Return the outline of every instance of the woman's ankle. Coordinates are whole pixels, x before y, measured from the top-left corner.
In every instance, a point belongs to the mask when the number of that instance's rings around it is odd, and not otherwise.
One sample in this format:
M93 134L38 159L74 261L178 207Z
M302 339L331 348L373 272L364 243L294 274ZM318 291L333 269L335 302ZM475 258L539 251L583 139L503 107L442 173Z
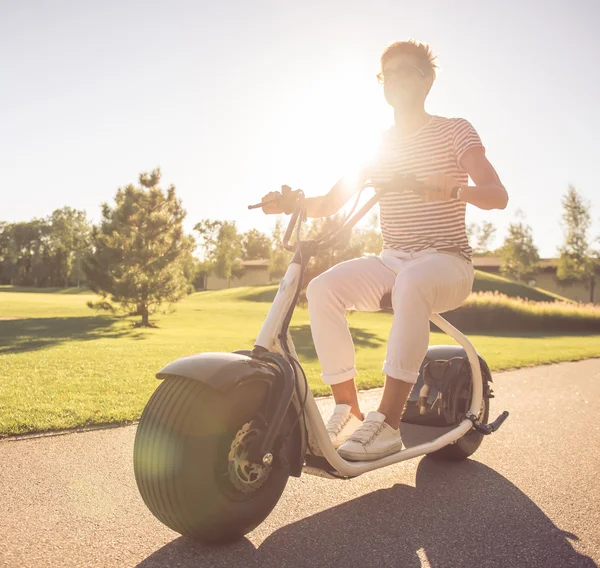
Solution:
M345 404L350 406L350 412L362 421L364 418L363 414L360 410L357 391L354 379L352 379L331 386L336 405Z
M353 409L355 408L351 409L351 414L352 414L359 419L359 420L364 421L364 415L360 410L359 408Z
M335 400L336 405L346 405L350 406L350 413L362 421L364 420L364 415L361 411L358 405L352 402L353 401L339 400Z

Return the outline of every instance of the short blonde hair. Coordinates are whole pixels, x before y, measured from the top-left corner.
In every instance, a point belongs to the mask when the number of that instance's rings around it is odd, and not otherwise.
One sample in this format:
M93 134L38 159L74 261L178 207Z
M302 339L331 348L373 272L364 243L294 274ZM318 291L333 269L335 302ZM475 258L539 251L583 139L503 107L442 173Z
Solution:
M395 42L387 46L381 56L381 70L383 71L384 66L388 59L399 54L406 54L414 56L419 60L422 70L426 75L431 74L435 80L437 66L436 61L437 57L433 54L431 49L428 44L418 42L412 38L407 41Z

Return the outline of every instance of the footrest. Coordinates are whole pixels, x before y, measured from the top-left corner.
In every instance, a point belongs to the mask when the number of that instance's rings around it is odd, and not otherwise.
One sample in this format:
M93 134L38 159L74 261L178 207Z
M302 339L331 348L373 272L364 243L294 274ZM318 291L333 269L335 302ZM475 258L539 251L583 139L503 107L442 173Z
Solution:
M331 466L327 460L324 457L307 454L306 456L304 465L302 471L305 473L316 476L331 479L349 479L349 477L341 474Z
M485 435L489 435L498 430L499 428L509 415L509 414L506 410L500 414L496 420L488 424L483 423L479 421L478 417L471 413L472 412L467 412L466 417L473 423L473 427L479 432Z

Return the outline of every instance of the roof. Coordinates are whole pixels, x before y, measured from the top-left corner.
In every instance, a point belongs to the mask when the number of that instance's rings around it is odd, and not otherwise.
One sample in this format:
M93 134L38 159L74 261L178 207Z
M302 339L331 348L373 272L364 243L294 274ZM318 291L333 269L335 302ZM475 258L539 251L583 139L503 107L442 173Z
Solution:
M244 267L268 267L270 263L269 259L257 259L253 260L242 260L240 264Z

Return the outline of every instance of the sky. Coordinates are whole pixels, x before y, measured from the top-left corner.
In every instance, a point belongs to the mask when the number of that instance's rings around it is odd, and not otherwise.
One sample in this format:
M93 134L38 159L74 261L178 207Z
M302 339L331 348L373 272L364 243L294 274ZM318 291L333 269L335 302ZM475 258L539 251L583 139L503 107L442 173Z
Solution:
M509 223L522 211L543 257L555 256L562 241L561 198L572 183L590 203L593 236L600 235L600 187L595 160L599 158L600 102L600 4L597 0L484 2L471 0L389 1L189 1L0 1L0 221L22 221L45 216L64 205L85 210L94 223L100 219L101 203L112 201L117 188L136 182L140 173L161 166L163 186L174 184L187 212L186 230L204 218L235 220L239 229L270 231L276 218L246 207L283 184L303 189L308 196L324 195L342 175L373 152L381 132L393 124L393 115L376 80L380 54L390 42L412 38L428 43L438 56L439 74L425 105L430 114L469 119L480 135L488 155L511 198L507 210L483 211L469 205L466 222L490 221L499 229L494 245L499 246Z

